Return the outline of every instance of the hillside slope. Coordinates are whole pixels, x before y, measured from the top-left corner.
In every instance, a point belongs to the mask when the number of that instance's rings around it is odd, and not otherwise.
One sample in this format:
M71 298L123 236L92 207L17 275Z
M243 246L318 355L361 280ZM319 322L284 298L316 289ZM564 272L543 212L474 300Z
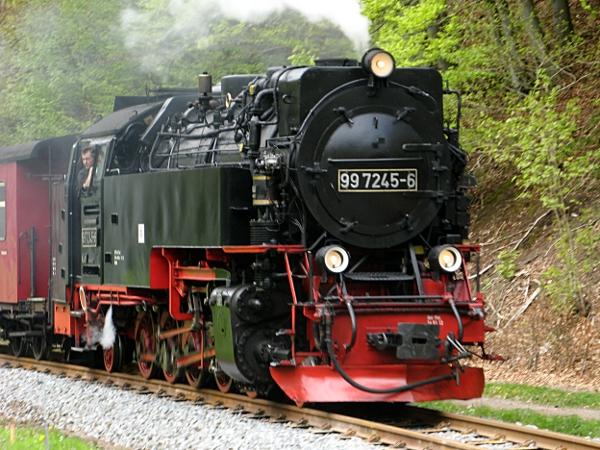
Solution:
M600 252L600 197L592 198L585 202L590 211L583 213L578 208L571 211L571 224L575 236L584 242L574 259L582 269L581 289L591 307L588 316L576 314L556 298L571 299L569 292L561 293L566 287L561 273L551 269L560 265L562 258L560 246L562 235L551 212L530 201L515 200L509 188L493 199L475 209L472 239L482 243L482 289L486 295L488 307L488 323L497 331L488 335L487 351L504 356L505 362L485 363L487 377L493 380L600 390L600 260L597 256ZM515 257L505 258L506 250L512 251Z
M426 0L403 2L364 0L365 11L372 21L372 34L377 44L393 51L399 65L423 65L439 67L450 86L463 92L461 131L463 147L470 153L470 166L479 183L473 194L472 241L482 243L482 289L487 296L489 324L498 330L489 335L488 350L508 358L504 363L487 364L490 377L552 384L561 383L600 388L600 87L600 0L506 0L476 1ZM449 100L445 106L448 118L456 112L457 104Z

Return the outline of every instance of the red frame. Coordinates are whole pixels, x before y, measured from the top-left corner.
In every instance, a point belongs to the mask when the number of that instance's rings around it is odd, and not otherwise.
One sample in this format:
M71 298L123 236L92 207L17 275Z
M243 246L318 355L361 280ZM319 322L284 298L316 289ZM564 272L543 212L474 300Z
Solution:
M419 382L437 377L457 374L458 379L439 381L401 392L386 394L374 394L353 387L333 368L332 364L302 365L306 358L323 356L320 350L314 347L311 321L319 319L324 313L325 304L319 301L318 288L320 276L313 276L313 297L317 302L302 307L303 314L307 319L307 335L311 342L311 352L297 352L292 344L290 361L282 361L270 367L272 377L284 392L299 405L309 402L351 401L356 402L376 401L399 402L426 401L451 398L466 399L482 396L484 386L483 369L468 367L455 368L438 360L402 362L398 361L393 352L382 352L371 347L367 341L367 332L387 332L395 330L398 323L435 324L440 326L439 338L443 340L451 333L455 336L459 335L457 320L450 307L450 301L454 301L461 317L464 344L483 345L486 329L483 318L478 312L484 307L483 295L478 292L473 295L464 258L469 252L479 252L479 245L460 245L456 247L463 253L463 279L455 282L455 287L452 292L448 292L448 276L443 274L437 279L423 277L423 295L440 297L435 301L421 303L396 301L392 302L367 301L355 307L357 318L357 335L354 347L347 353L345 346L351 339L351 324L339 291L340 303L333 306L336 312L331 334L336 346L336 357L348 375L362 385L377 389L388 389ZM295 313L298 301L288 256L291 252L285 252L284 257L292 299L292 327L287 333L294 336L296 328ZM308 259L305 253L303 274L308 275ZM349 291L349 295L360 296L361 292ZM303 291L308 292L309 285L305 282Z

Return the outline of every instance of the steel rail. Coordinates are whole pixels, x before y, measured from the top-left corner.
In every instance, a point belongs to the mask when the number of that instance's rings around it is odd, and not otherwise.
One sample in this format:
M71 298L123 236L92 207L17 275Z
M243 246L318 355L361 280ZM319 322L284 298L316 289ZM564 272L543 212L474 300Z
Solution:
M537 429L489 419L443 412L423 408L413 407L407 407L410 413L419 418L426 420L440 420L446 422L453 428L465 431L474 429L483 434L495 434L505 439L516 442L528 442L537 446L532 448L575 450L581 450L600 449L600 442L550 431Z
M133 373L109 373L98 369L49 361L37 361L33 359L0 354L0 365L32 370L112 385L125 389L183 400L215 407L222 407L246 414L257 419L266 419L277 422L289 422L291 426L312 428L321 433L337 433L343 436L354 436L396 448L437 450L442 449L481 450L484 444L503 442L512 442L519 448L551 450L600 450L600 443L576 437L509 424L491 420L446 413L409 406L386 405L384 409L403 419L420 420L422 429L407 429L406 425L380 423L367 418L352 416L342 412L345 406L338 404L336 408L341 412L320 410L311 408L299 408L294 405L281 403L208 389L196 389L183 384L172 384L159 380L146 380ZM448 429L464 433L476 433L484 437L475 444L460 442L435 435Z

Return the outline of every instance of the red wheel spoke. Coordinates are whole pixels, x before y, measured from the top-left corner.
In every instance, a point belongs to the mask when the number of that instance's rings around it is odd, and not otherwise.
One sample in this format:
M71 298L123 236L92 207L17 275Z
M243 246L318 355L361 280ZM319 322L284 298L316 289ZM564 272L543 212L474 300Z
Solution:
M144 378L149 379L156 376L157 368L157 348L154 327L151 316L145 312L139 320L136 336L136 350L138 369Z

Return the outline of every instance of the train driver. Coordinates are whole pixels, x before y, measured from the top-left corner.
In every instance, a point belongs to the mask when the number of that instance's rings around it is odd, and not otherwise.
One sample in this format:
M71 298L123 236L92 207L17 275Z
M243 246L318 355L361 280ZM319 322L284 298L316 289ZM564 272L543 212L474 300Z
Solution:
M94 167L94 152L92 147L87 146L82 150L81 155L82 163L83 165L78 174L78 185L81 191L85 191L89 189L91 185Z

